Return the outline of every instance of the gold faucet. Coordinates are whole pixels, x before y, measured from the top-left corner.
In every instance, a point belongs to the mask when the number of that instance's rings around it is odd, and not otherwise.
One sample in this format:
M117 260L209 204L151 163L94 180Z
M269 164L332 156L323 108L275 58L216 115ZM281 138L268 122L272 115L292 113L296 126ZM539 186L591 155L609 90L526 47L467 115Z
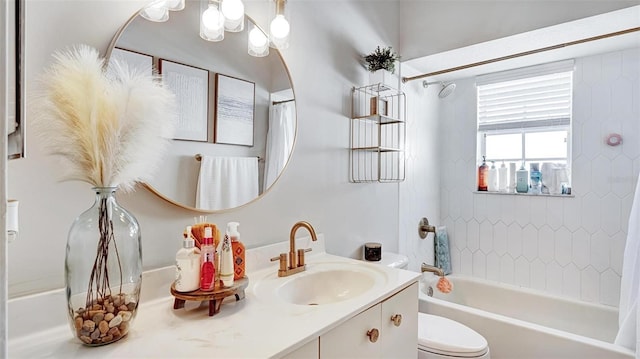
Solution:
M296 252L295 243L295 237L296 231L300 228L304 228L308 230L313 241L317 241L317 237L314 229L311 224L305 221L300 221L295 223L290 232L290 250L288 254L289 262L287 266L287 253L282 253L277 257L271 258L271 261L280 261L280 266L278 272L278 277L283 277L304 271L306 267L303 253L311 251L311 248L303 249L298 249Z
M444 277L445 276L444 271L440 268L433 266L425 264L427 263L422 263L421 270L421 272L431 272L436 274L440 276L440 277Z

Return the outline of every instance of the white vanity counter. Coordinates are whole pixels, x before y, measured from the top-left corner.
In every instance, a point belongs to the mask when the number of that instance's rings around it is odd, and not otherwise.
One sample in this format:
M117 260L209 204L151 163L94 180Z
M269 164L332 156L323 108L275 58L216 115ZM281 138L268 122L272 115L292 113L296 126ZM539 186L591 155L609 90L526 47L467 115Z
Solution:
M143 273L143 291L137 316L128 335L119 341L102 347L86 347L73 337L65 313L66 303L63 289L10 301L10 327L9 354L11 358L58 357L107 357L111 358L154 357L191 357L246 358L280 357L289 353L417 281L420 273L389 268L324 253L324 247L321 237L318 242L308 243L303 238L300 248L314 247L307 259L307 269L312 272L314 264L331 262L333 266L343 264L347 267L355 265L368 266L384 273L386 280L377 283L366 293L345 301L315 306L287 304L275 301L267 295L256 295L256 287L267 280L273 282L290 280L303 272L289 277L277 278L277 264L269 263L268 258L288 250L288 241L247 251L247 263L255 262L247 268L249 283L245 299L236 302L233 297L227 298L218 313L209 318L207 305L203 303L198 309L189 308L189 301L184 309L173 310L174 298L168 293L174 274L173 266ZM258 268L265 263L266 267Z

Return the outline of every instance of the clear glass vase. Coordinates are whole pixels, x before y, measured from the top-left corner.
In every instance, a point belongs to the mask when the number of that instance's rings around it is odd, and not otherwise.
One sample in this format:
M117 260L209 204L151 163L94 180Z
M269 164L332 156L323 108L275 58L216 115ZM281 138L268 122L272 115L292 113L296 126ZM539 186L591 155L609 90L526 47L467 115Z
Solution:
M65 266L66 292L71 329L74 335L86 345L93 346L108 344L118 340L127 334L136 315L140 293L142 274L141 239L139 226L135 217L117 203L115 195L116 187L94 187L96 195L93 206L76 218L69 232L66 250Z

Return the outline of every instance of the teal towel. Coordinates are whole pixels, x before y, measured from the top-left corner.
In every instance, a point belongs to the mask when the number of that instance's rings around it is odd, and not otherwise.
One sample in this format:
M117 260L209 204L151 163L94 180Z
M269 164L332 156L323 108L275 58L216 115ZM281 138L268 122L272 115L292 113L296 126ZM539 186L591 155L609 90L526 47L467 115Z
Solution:
M449 242L447 232L445 226L441 226L436 228L434 243L435 263L436 267L441 268L446 275L451 274L451 260L449 246Z

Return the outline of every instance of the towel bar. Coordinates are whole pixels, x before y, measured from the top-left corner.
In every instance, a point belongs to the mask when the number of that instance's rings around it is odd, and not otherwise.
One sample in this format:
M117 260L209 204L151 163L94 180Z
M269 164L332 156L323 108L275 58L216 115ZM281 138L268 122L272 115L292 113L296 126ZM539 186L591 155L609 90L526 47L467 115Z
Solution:
M201 154L197 154L194 156L197 161L201 161L202 160L202 156ZM258 159L258 161L263 161L263 160L260 156L256 156Z

